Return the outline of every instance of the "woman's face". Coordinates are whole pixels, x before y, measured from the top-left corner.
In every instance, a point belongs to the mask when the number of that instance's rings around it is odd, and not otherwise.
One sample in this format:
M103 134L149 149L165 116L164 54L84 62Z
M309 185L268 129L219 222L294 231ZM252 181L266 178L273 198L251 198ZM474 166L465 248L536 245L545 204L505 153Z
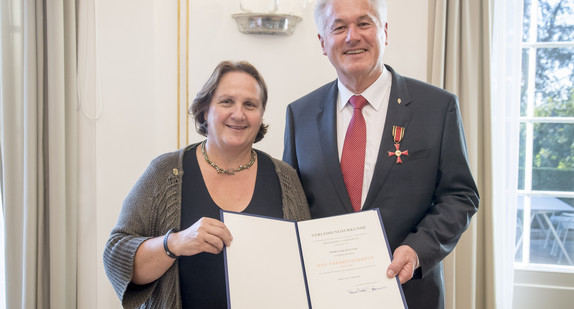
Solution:
M208 139L216 144L220 147L251 147L256 137L262 123L263 112L264 112L261 99L261 89L255 78L244 72L229 72L222 76L213 96L206 116Z

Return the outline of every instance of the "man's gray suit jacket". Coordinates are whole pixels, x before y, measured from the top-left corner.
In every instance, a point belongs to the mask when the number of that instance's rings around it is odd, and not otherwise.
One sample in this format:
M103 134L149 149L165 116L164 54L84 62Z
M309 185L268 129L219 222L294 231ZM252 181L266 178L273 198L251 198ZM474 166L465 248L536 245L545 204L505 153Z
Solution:
M444 308L444 286L442 261L454 248L461 235L467 228L474 213L478 210L479 195L468 164L464 132L456 96L440 88L400 75L387 66L392 76L392 84L383 135L372 181L363 209L379 208L392 252L400 245L408 245L418 253L420 264L413 279L402 286L409 308ZM332 81L287 106L285 137L283 160L292 165L298 172L308 200L312 217L319 218L353 212L343 179L338 154L336 130L337 81ZM408 156L401 156L402 164L397 163L397 157L388 153L396 151L392 133L393 126L403 127L405 131L399 150L408 150Z

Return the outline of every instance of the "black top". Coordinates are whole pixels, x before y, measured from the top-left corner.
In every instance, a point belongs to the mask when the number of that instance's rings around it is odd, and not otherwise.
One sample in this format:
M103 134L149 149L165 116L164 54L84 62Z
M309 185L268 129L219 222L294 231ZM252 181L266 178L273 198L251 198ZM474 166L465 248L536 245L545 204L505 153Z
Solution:
M227 301L223 253L216 255L204 252L193 256L179 257L180 288L183 308L227 308ZM207 189L197 161L204 159L195 155L195 147L191 147L184 155L183 167L184 171L182 189L181 229L186 229L203 217L210 217L220 220L220 209L211 198ZM281 191L279 180L275 171L275 166L269 157L257 151L257 161L258 167L255 187L252 199L249 204L243 212L253 214L279 218L283 218Z

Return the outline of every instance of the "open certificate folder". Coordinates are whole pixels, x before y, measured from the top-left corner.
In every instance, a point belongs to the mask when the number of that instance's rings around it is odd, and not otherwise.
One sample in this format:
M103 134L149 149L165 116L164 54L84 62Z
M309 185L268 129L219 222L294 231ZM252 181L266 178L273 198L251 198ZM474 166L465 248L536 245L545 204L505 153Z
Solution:
M398 278L387 279L386 271L391 261L391 255L378 209L331 217L299 222L221 211L221 218L231 232L233 239L230 246L225 248L224 252L227 282L228 307L234 309L251 308L287 308L291 309L308 308L320 309L347 308L407 308L403 293Z

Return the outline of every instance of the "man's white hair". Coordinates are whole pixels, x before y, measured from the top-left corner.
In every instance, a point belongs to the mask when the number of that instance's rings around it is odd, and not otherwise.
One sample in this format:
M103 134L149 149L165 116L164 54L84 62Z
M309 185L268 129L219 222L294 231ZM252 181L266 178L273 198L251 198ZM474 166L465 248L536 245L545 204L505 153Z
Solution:
M314 18L318 31L321 36L325 36L324 35L326 28L326 24L327 16L330 12L326 11L328 6L333 0L317 0L314 9ZM386 23L387 19L387 4L386 0L368 0L377 15L381 27Z

